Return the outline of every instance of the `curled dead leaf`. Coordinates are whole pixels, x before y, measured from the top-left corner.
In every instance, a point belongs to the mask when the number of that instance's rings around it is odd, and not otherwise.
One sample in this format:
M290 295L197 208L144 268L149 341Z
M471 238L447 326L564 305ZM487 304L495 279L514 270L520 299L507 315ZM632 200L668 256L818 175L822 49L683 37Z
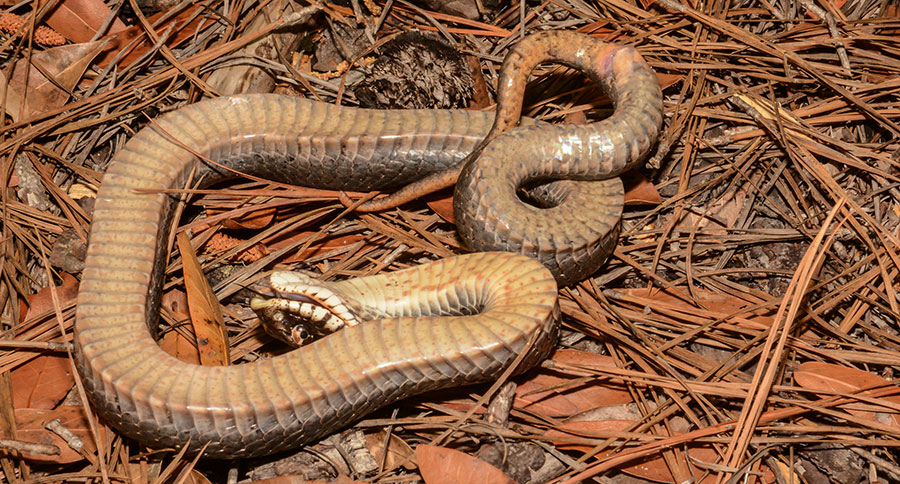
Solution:
M850 367L822 362L807 362L798 366L794 372L794 379L802 388L848 394L855 393L865 389L889 385L893 383L870 372ZM862 403L850 404L841 407L851 414L862 419L868 420L895 427L900 428L900 411L892 411L885 407L880 407ZM881 398L895 408L900 404L900 394Z
M70 361L67 356L49 355L42 355L12 370L10 374L14 408L52 409L62 401L75 382Z
M416 455L420 473L426 484L452 484L471 483L494 484L515 484L515 482L500 470L482 460L456 450L424 444L416 446Z
M662 199L654 184L648 179L638 170L631 170L621 175L625 189L625 197L624 199L625 205L657 205L662 203Z
M415 463L415 454L413 449L402 439L395 434L391 434L386 447L385 445L386 431L383 430L378 432L370 433L365 434L367 448L372 455L379 464L384 462L384 467L381 471L390 471L402 465L407 470L413 470L416 468Z
M223 223L224 227L230 229L243 229L258 230L264 228L270 224L274 218L277 212L277 207L267 207L255 210L243 214L228 218ZM206 207L207 216L209 217L222 214L227 212L231 209L227 209L212 207Z
M153 25L157 34L166 39L165 45L171 48L178 46L212 23L217 21L212 17L201 15L197 15L197 11L207 8L204 4L193 2L185 2L185 8L173 15L171 11L160 12L148 18L148 22ZM131 26L109 37L112 47L97 59L98 66L105 67L117 57L124 48L129 50L119 58L117 63L122 69L130 65L152 49L156 48L144 32L142 26ZM139 38L138 42L131 43Z
M287 258L283 262L285 263L301 261L314 257L318 257L333 251L345 248L366 239L360 234L335 235L327 234L317 236L316 240L307 248ZM268 250L272 252L276 251L317 234L316 232L307 231L284 238L279 238L275 240L264 241Z
M604 420L600 421L586 421L568 422L561 424L558 429L550 429L544 435L553 439L558 448L566 450L575 450L586 453L592 451L595 446L586 444L572 443L573 439L586 438L601 440L617 436L617 433L624 432L633 427L636 422L629 420ZM626 466L617 467L620 471L636 477L655 482L673 482L674 477L662 455L658 454L635 461ZM702 479L703 469L698 467L695 463L715 464L718 458L717 452L708 444L687 444L687 456L692 462L684 462L683 471L692 473L693 482L706 483L714 482L715 474ZM604 452L597 455L598 460L608 456L612 452Z
M51 287L44 287L36 293L28 297L29 303L27 309L25 308L21 311L22 317L21 322L27 321L40 315L48 312L54 310L54 305L52 291ZM72 301L77 297L78 287L78 280L70 274L63 272L61 274L62 283L55 288L59 303L61 307Z
M696 229L707 235L727 236L734 227L744 208L745 203L749 197L747 189L743 187L732 189L723 194L707 206L704 211L687 210L678 225L689 231Z
M321 481L310 481L305 479L301 476L295 475L284 475L250 482L246 484L367 484L366 482L353 480L342 474L334 480L329 482Z
M198 350L193 339L189 338L177 330L170 330L165 333L159 343L160 347L165 351L179 360L194 364L200 364L200 358ZM186 293L177 289L171 289L164 294L161 299L161 306L168 310L177 322L187 322L190 318Z
M59 419L61 425L81 440L84 446L82 450L88 454L96 454L96 446L90 431L89 423L82 406L72 406L64 405L52 410L25 408L17 408L15 414L18 440L42 444L56 445L60 450L60 454L56 455L30 454L23 454L22 457L28 461L40 463L65 464L81 461L84 457L73 449L59 436L44 427L52 420ZM105 432L100 432L102 437Z
M539 414L552 417L565 417L578 414L598 408L630 403L633 399L621 380L596 378L586 382L578 381L580 377L567 374L548 368L542 368L514 378L518 384L515 394L515 407ZM561 364L592 367L616 368L615 362L611 357L570 349L560 349L553 353L550 359ZM461 412L469 412L474 404L472 400L451 399L439 402L442 407ZM474 412L479 415L484 413L484 406Z
M46 23L68 39L76 43L89 42L106 23L109 18L114 15L111 9L101 0L65 0L58 2L46 18ZM104 34L112 34L126 29L126 25L117 18L113 18Z
M230 352L227 333L221 308L217 297L210 287L190 240L185 232L181 232L175 237L182 257L183 272L188 304L188 308L202 364L224 366L230 364Z
M676 313L682 313L691 317L700 317L708 319L730 318L728 322L751 329L766 329L770 327L774 319L775 310L771 308L765 309L752 309L753 303L749 301L727 294L716 293L700 289L695 289L691 291L684 287L672 287L664 290L640 288L618 290L620 302L627 306L632 306L636 311L657 307L664 308L670 317L674 317ZM706 309L697 307L689 302L691 292Z
M63 106L82 77L85 71L95 57L106 48L106 41L97 41L88 43L64 45L36 52L32 55L30 64L24 59L17 60L8 83L4 73L0 73L0 79L6 87L6 110L8 115L16 121L22 121ZM48 76L54 79L55 83L49 80Z
M631 402L632 398L622 382L599 378L573 384L579 377L561 373L542 367L534 376L521 383L516 390L516 406L545 416L560 417L573 415L596 408ZM551 355L552 360L560 363L574 365L616 368L615 362L611 357L570 349L560 349Z
M192 340L177 331L172 330L165 333L159 343L160 347L169 354L182 361L194 364L201 364L198 349Z
M453 191L448 189L449 190L443 190L427 195L424 199L428 207L432 209L437 215L447 222L456 224L453 209Z

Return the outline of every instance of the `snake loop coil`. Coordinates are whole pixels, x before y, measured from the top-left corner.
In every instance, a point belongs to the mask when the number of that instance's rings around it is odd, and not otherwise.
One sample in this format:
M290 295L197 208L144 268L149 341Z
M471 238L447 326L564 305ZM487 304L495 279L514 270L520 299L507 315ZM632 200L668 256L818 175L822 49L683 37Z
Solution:
M557 280L564 284L586 277L599 267L615 243L622 204L622 184L614 176L641 161L655 141L661 121L661 93L652 71L632 48L615 46L573 32L545 32L520 41L504 64L498 94L497 137L488 143L479 159L465 167L457 185L455 213L460 232L471 249L501 251L466 255L395 272L334 283L377 319L344 330L279 357L226 367L206 367L180 362L159 348L148 329L157 319L172 201L162 190L181 187L189 176L212 183L227 175L195 154L239 171L319 188L362 191L392 189L446 170L464 158L486 135L494 122L493 114L469 111L387 111L354 109L277 95L244 95L208 100L168 113L134 136L114 157L98 193L87 259L79 294L75 328L76 363L92 403L106 421L125 434L151 446L206 448L206 456L221 458L254 456L299 446L331 432L386 404L423 391L496 378L520 356L523 370L542 360L554 343L557 325ZM603 121L582 126L538 126L508 129L518 118L525 81L534 64L550 59L582 70L603 88L615 104L615 113ZM544 183L532 195L553 208L539 209L518 200L518 187Z

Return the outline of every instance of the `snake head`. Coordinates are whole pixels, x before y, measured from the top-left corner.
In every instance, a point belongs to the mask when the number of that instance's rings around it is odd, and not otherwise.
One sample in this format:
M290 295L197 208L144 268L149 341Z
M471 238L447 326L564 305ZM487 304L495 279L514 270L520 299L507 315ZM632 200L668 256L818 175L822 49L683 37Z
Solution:
M258 294L250 300L250 307L259 317L263 327L270 335L290 345L298 347L348 326L359 324L356 314L344 300L324 282L317 280L302 273L285 271L275 272L265 279L254 285L253 290Z

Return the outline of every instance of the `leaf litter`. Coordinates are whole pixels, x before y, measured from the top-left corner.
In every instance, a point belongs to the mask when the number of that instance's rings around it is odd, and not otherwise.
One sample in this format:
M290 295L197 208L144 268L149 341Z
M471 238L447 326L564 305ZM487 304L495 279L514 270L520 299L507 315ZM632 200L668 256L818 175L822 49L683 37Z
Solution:
M900 267L900 142L900 7L889 1L714 2L566 0L493 6L487 2L454 2L455 9L376 1L319 4L316 20L292 27L299 35L267 36L287 20L281 2L186 2L137 16L132 2L60 0L53 15L35 1L9 5L4 13L24 20L3 33L2 219L0 401L4 452L0 466L7 480L179 482L334 480L338 482L488 482L554 482L603 479L607 482L900 482L900 386L900 311L896 282ZM655 69L664 90L666 116L659 146L639 173L629 174L622 237L608 264L592 279L561 291L563 333L557 354L533 372L511 378L519 388L508 394L498 385L462 388L412 398L364 418L340 435L279 461L215 464L141 447L84 415L85 407L64 377L74 314L71 296L48 297L47 286L72 287L79 266L46 267L47 255L86 238L94 191L111 156L150 119L208 95L246 85L263 65L275 91L349 105L359 102L354 89L385 40L410 29L433 32L472 58L476 106L492 105L500 60L525 30L575 29L612 42L634 45ZM284 352L261 331L253 314L234 298L257 274L279 263L338 279L394 270L461 252L446 194L383 213L358 215L346 210L336 193L247 179L224 189L172 191L180 199L182 248L193 244L203 271L184 271L178 251L169 254L159 335L170 353L198 359L183 279L205 273L211 286L193 299L222 301L228 352L232 364ZM581 122L608 114L607 97L565 68L544 66L533 77L523 112L549 122ZM313 67L336 25L358 32L359 46L337 43L337 77L321 76ZM42 427L55 416L86 444L80 451ZM271 58L246 59L271 37L298 47ZM360 472L353 454L341 451L355 432L363 432L359 450L377 465ZM16 445L54 443L63 453L36 455ZM69 43L60 47L40 46L48 24ZM21 193L23 173L33 194L45 190L40 207Z

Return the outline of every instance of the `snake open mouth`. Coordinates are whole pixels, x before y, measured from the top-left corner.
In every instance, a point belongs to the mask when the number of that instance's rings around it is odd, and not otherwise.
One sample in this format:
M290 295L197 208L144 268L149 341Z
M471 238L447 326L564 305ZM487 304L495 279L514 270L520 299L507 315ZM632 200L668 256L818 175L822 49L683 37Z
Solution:
M297 272L276 272L256 286L257 296L251 299L250 306L259 317L263 327L269 334L293 346L298 347L346 327L359 324L357 317L341 297L318 281Z

